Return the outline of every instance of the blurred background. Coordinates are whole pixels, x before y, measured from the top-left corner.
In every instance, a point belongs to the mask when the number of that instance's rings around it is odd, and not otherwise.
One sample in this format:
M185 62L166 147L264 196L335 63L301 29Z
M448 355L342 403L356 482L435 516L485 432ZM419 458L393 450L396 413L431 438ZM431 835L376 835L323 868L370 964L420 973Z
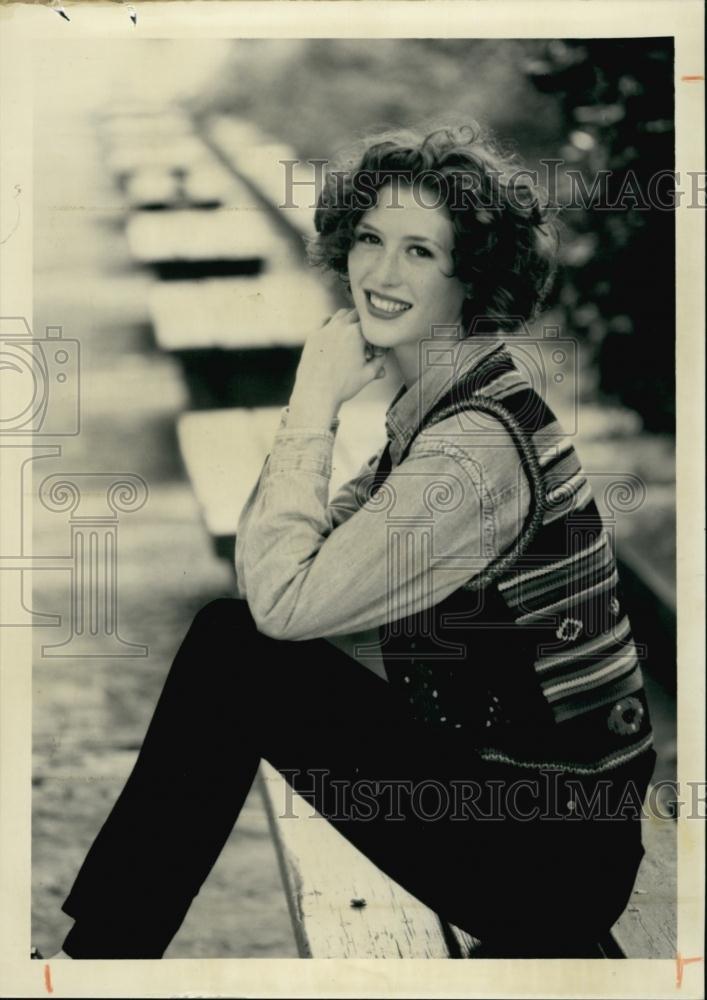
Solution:
M35 287L34 338L60 326L64 341L77 342L75 369L43 432L63 453L34 461L35 489L55 473L108 476L136 476L147 499L121 514L115 536L115 608L120 636L101 619L88 637L76 623L71 568L37 570L27 605L36 613L34 688L33 940L47 955L58 947L71 921L58 911L84 855L131 767L168 667L195 611L211 598L233 592L231 558L237 513L259 469L278 406L285 405L304 335L320 317L343 303L340 287L307 270L303 245L312 232L311 210L279 209L283 188L281 160L326 159L368 129L448 116L474 118L495 130L503 146L546 178L543 161L559 160L548 194L561 205L570 199L570 170L578 171L590 191L598 171L611 171L611 192L626 195L613 210L577 206L562 209L561 268L545 313L532 332L542 346L542 326L554 327L575 352L543 388L571 432L613 524L635 631L648 650L646 669L660 756L658 779L675 771L674 212L642 204L652 176L674 168L672 38L586 40L305 40L69 42L38 48L34 63ZM297 953L262 805L255 789L224 852L167 956L293 956ZM68 559L78 527L54 505L35 503L34 552ZM368 394L360 438L337 463L340 478L376 449L369 428L382 432L382 414L396 387L393 376ZM628 475L636 500L611 508L610 484Z

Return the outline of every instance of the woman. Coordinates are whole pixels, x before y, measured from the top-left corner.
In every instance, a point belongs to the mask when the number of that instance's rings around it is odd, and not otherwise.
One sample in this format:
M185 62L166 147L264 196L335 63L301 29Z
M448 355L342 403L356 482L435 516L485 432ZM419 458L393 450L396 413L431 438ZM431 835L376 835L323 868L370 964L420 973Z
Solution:
M571 442L539 395L517 369L502 339L535 313L552 274L552 226L532 187L507 180L512 166L475 127L375 136L340 171L331 171L317 205L311 260L340 274L349 289L352 309L340 310L306 339L288 408L239 522L235 559L240 597L213 601L198 613L176 655L133 772L93 845L63 908L76 921L62 948L69 957L159 957L167 947L230 833L263 757L377 865L448 920L481 939L485 955L591 956L626 904L643 851L638 819L655 757L639 666L610 545ZM339 407L385 371L385 356L393 356L405 382L386 412L387 443L329 503L328 488Z

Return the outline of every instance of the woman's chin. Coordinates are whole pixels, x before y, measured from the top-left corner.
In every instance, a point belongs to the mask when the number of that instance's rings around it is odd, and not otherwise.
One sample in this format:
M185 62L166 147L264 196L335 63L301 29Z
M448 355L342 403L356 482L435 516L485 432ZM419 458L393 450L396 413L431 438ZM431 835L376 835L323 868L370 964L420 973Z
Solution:
M374 346L388 346L384 342L384 337L380 329L376 323L371 321L371 317L362 317L359 312L361 331L363 336L368 343Z
M387 349L415 339L414 335L405 336L405 331L395 327L395 323L387 320L376 321L374 317L364 317L361 321L361 328L363 336L371 345Z
M381 336L379 332L373 329L367 328L362 325L362 334L365 339L371 346L383 348L387 348L391 346L389 342L385 337Z

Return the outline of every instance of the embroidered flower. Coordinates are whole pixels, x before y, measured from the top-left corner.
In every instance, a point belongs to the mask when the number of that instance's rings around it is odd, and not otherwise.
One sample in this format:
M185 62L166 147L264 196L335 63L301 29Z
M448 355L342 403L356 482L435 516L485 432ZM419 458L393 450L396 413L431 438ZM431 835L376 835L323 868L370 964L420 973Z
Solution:
M608 728L613 732L619 735L631 735L639 730L645 711L640 701L634 697L626 697L614 705L609 714L607 721Z
M583 628L582 622L576 619L565 617L556 631L557 638L563 641L574 641L579 635Z

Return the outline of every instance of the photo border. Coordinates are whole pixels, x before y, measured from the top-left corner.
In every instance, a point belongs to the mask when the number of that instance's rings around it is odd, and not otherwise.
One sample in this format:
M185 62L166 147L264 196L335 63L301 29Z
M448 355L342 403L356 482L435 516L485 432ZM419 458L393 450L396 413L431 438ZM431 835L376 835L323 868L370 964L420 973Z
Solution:
M364 959L190 959L53 962L48 983L44 963L30 961L31 765L31 628L0 627L0 987L3 996L23 997L202 996L427 996L600 997L702 997L704 922L704 823L678 820L678 955L675 960L476 960L470 966L445 960L410 960L391 965ZM2 134L0 191L4 219L11 221L18 184L19 223L0 249L0 316L24 316L32 328L33 298L32 60L27 56L34 41L94 38L369 37L552 38L674 36L675 44L676 170L704 171L704 91L703 6L695 0L651 0L546 0L541 4L515 0L234 0L138 3L138 25L133 25L120 5L86 1L63 4L72 19L68 24L49 7L21 4L0 6L0 81ZM704 580L704 529L704 213L682 204L676 210L677 601L678 605L678 782L705 781ZM2 496L3 510L18 498Z

